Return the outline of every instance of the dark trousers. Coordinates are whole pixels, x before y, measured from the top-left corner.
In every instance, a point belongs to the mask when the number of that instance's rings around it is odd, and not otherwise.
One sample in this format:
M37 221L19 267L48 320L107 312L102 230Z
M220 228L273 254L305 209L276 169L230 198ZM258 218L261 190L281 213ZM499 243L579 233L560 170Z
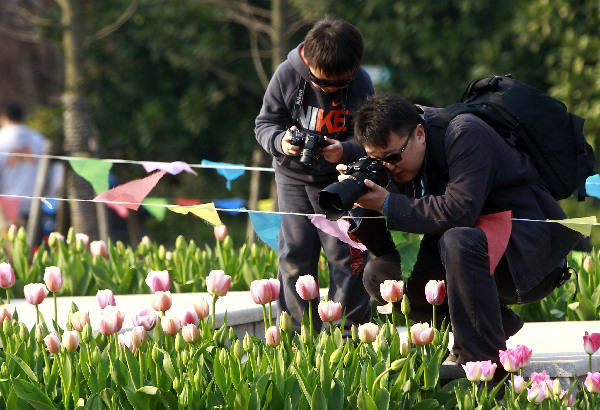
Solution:
M410 319L419 322L432 322L432 307L425 298L425 286L429 280L445 280L447 289L447 296L443 303L436 307L436 321L438 325L445 318L450 321L454 338L453 352L458 358L457 363L488 360L499 363L499 350L505 350L506 346L501 315L501 305L512 304L531 303L542 299L553 291L561 278L563 269L559 268L549 274L545 280L525 294L520 294L517 290L504 257L492 276L489 272L489 259L487 253L487 239L480 228L459 227L451 229L440 235L425 235L422 241L416 263L410 278L406 281L405 292L409 299L411 307ZM397 270L391 278L389 269L380 269L387 263L384 258L376 258L368 263L365 269L365 286L372 295L380 293L378 284L387 279L399 279Z
M363 270L368 257L368 251L362 252L349 246L338 239L317 229L305 215L284 215L278 237L278 246L279 266L278 277L281 283L281 291L277 304L278 312L286 311L292 316L293 330L299 332L303 314L308 311L308 302L300 298L295 289L296 280L301 276L311 274L318 283L318 266L321 248L325 251L329 270L329 299L341 303L342 309L346 314L346 327L357 325L370 321L371 317L370 297L363 285ZM310 214L317 213L324 213L318 205L318 192L326 186L310 186L278 175L277 181L278 199L280 211ZM319 299L311 301L313 313L313 324L318 331L322 325L317 310Z

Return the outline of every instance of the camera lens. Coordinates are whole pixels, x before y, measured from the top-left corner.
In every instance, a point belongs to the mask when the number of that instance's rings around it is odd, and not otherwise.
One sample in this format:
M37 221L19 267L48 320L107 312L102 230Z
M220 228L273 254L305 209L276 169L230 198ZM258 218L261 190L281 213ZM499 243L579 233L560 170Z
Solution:
M354 207L354 203L358 198L366 193L369 189L364 183L366 175L358 172L351 177L330 185L319 192L319 205L325 212L327 220L337 220Z

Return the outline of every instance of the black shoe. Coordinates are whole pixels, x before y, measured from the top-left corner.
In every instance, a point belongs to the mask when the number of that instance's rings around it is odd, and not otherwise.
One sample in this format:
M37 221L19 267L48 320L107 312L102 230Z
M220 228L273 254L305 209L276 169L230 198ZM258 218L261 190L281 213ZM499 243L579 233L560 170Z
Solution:
M512 336L518 332L524 325L524 321L521 316L517 314L511 309L506 306L501 306L501 311L502 323L506 341Z

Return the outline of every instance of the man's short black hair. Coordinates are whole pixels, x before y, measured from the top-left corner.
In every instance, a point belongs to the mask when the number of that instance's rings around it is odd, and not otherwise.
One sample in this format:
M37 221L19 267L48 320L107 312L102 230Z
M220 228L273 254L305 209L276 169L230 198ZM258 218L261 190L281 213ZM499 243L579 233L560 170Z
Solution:
M339 78L352 76L360 66L364 55L364 45L362 36L358 30L348 22L341 20L331 20L327 17L316 23L310 31L306 35L304 43L304 56L307 62L313 67L321 70L328 75Z
M386 148L389 142L389 136L390 132L394 132L401 136L407 135L419 124L424 124L424 121L416 107L412 104L404 99L394 94L388 93L378 93L369 97L354 115L354 130L355 142L360 145L381 148Z
M3 113L7 116L10 121L17 122L22 122L24 117L24 113L22 107L19 105L15 103L7 103L4 108Z

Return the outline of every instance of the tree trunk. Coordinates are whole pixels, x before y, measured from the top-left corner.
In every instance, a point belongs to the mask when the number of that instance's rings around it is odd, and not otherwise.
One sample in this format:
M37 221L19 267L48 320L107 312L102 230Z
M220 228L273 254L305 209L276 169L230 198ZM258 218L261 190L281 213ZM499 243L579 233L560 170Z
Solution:
M89 142L93 135L94 126L90 117L87 99L83 91L83 51L84 21L83 12L84 2L77 0L59 0L62 11L64 65L65 69L65 91L63 96L64 112L64 150L67 156L82 157L91 157ZM88 234L91 239L98 239L98 227L95 204L90 202L69 201L72 225L76 232ZM94 195L93 189L89 183L71 170L68 174L66 184L68 197L76 199L92 199Z

